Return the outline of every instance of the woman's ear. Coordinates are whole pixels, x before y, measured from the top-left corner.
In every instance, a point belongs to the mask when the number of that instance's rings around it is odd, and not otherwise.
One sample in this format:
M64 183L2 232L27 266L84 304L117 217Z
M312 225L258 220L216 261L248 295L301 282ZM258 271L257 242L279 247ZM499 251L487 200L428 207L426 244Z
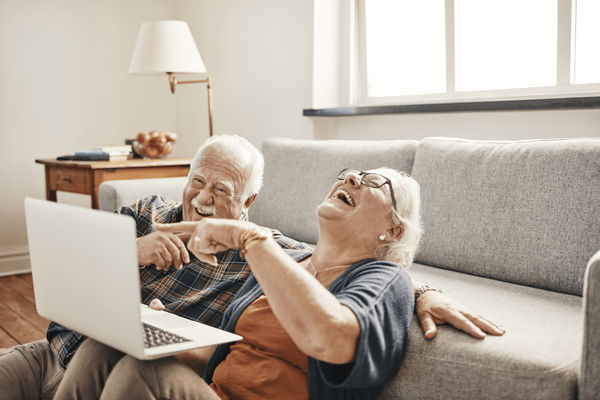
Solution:
M401 238L404 231L404 228L402 224L397 224L387 229L386 234L388 238L397 240L397 239Z

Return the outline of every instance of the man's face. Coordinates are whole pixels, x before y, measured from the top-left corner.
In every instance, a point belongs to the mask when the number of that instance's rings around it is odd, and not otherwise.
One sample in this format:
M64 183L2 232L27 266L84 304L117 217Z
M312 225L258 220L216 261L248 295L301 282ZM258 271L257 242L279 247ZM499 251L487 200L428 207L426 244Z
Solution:
M215 144L206 149L198 166L192 173L183 193L183 221L198 221L206 217L237 219L241 218L244 207L243 199L241 198L248 176L247 160L236 151L223 145Z

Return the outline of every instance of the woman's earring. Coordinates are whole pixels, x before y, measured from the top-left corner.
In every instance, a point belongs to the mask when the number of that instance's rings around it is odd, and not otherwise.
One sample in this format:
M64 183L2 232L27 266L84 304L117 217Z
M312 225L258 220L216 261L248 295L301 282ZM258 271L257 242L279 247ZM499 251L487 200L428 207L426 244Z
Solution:
M385 234L381 234L379 237L379 238L380 241L384 241L386 239L386 235Z

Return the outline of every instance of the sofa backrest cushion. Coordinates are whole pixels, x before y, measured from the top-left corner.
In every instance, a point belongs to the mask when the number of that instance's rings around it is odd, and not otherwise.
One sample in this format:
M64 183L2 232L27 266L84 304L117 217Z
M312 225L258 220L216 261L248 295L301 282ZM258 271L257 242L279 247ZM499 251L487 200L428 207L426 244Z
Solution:
M421 141L416 153L412 174L421 183L422 212L424 235L417 257L417 262L491 278L573 294L581 295L586 262L600 247L600 139L577 139L498 142L437 138L427 138Z
M138 200L154 195L158 195L170 201L181 202L183 190L188 181L188 177L175 177L173 178L160 178L107 181L103 182L100 186L98 195L99 201L99 209L112 212L118 210L123 206L129 206L133 204Z
M265 160L264 185L255 202L249 209L249 219L258 224L278 229L287 236L310 243L315 243L318 236L318 228L316 208L329 192L336 179L338 173L344 168L370 169L385 166L401 170L410 173L418 141L412 140L382 141L323 141L276 138L266 140L261 147Z

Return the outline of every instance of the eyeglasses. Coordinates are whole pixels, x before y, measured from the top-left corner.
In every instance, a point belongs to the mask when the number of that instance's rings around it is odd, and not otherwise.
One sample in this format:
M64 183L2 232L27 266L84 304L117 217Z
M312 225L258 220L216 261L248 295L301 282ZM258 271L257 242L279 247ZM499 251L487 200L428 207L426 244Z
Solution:
M360 183L368 187L376 188L380 188L387 184L389 187L394 213L398 213L396 206L396 202L393 190L391 181L386 177L382 175L375 173L367 172L355 169L344 169L338 174L337 179L340 180L345 180L348 175L355 175L360 177Z

